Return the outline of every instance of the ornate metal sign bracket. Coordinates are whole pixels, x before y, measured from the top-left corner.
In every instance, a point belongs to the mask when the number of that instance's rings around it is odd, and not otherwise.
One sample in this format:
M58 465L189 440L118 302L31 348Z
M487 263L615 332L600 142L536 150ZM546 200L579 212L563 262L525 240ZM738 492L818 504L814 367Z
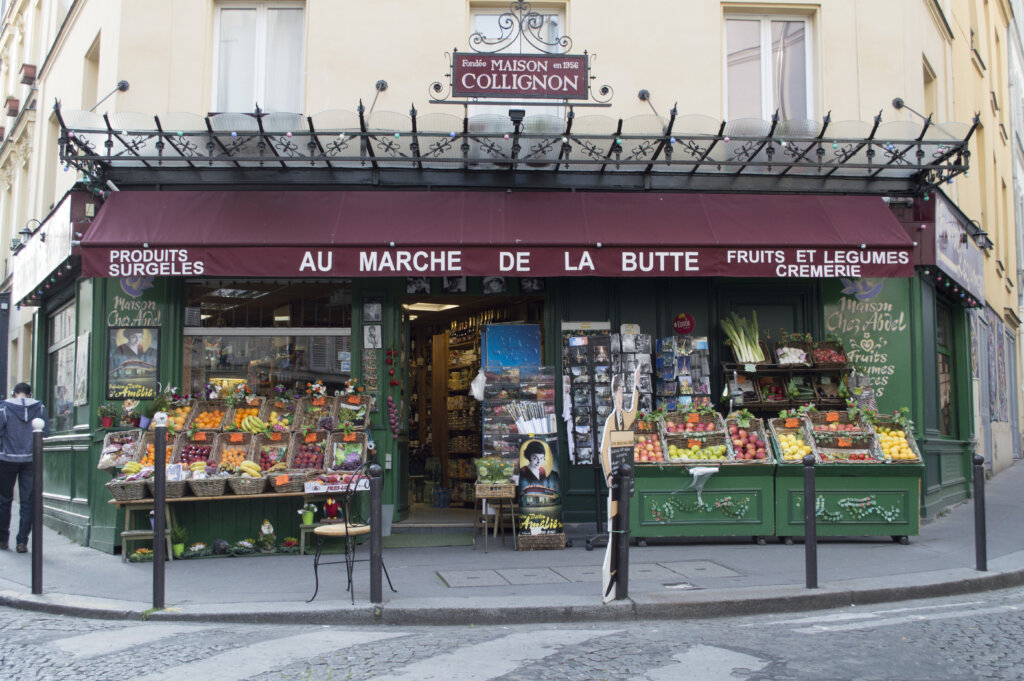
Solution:
M448 82L436 81L429 86L430 103L464 105L475 104L533 106L561 105L587 107L608 107L615 91L607 84L592 88L590 66L595 56L585 51L581 54L571 54L572 38L564 35L548 40L543 34L546 22L545 16L532 8L529 2L517 1L511 3L509 10L498 17L498 35L489 37L478 30L469 37L470 52L444 52L449 63ZM519 52L508 51L516 45Z

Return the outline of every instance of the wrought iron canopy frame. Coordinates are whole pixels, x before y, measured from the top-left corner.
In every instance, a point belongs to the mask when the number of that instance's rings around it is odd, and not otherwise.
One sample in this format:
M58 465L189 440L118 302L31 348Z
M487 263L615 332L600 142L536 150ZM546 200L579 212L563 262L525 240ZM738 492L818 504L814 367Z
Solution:
M416 109L411 108L408 127L371 130L360 102L357 126L345 129L317 130L312 116L293 116L294 130L267 130L263 112L247 115L255 125L240 131L218 129L213 116L204 117L205 129L168 130L158 116L147 129L115 127L106 113L99 124L68 126L59 102L53 106L60 125L59 154L66 167L81 171L95 188L105 192L110 183L126 188L237 186L289 188L453 188L563 190L878 194L919 196L969 170L968 142L978 124L977 116L963 137L937 132L929 117L916 135L896 139L875 137L882 119L878 115L867 137L835 138L827 135L831 120L826 115L816 133L785 135L776 115L765 134L731 134L724 120L715 133L691 134L674 128L679 117L675 108L656 134L623 133L623 119L610 119L608 132L574 130L575 113L571 106L558 131L528 132L522 121L509 119L507 132L474 130L473 118L462 116L460 130L421 130Z

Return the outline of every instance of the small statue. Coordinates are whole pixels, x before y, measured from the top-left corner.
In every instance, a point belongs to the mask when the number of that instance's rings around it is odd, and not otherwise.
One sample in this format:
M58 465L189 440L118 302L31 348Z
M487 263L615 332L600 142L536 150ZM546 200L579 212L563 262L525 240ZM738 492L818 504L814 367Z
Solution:
M265 518L261 526L260 531L262 536L274 535L274 528L272 524Z

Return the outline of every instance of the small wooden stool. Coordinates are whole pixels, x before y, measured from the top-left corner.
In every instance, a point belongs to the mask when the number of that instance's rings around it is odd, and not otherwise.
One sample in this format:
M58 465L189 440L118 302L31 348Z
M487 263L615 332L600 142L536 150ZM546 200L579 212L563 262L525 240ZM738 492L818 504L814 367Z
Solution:
M514 503L516 488L514 484L494 484L478 482L475 487L473 548L476 549L476 537L482 523L484 539L484 551L488 553L488 535L489 515L486 511L487 502L495 502L495 520L493 532L495 538L502 524L503 512L507 506L512 522L514 548L517 548L516 531L516 516ZM502 544L504 545L504 535L502 531Z

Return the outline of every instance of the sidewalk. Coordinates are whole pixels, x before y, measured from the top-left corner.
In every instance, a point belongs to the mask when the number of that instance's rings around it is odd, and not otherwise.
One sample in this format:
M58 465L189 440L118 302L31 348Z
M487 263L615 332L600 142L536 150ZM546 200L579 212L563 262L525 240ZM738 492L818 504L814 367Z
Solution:
M177 561L166 563L166 610L148 614L152 601L152 563L123 564L120 558L74 544L51 530L44 531L44 595L31 595L31 555L0 551L0 605L99 618L265 622L432 624L509 623L700 617L818 609L970 592L1024 584L1024 463L1018 463L986 483L989 572L974 571L973 502L962 504L923 525L921 534L904 547L886 537L846 540L818 540L819 589L804 589L804 547L800 542L788 547L771 539L766 547L748 541L700 540L630 548L629 599L602 606L599 581L604 549L584 550L585 526L568 550L517 552L492 540L487 555L480 546L385 549L384 559L398 593L391 593L384 583L384 604L370 605L367 562L355 565L356 606L345 591L344 565L322 566L320 592L313 604L305 602L313 593L312 556L263 556ZM369 556L365 546L358 557Z

